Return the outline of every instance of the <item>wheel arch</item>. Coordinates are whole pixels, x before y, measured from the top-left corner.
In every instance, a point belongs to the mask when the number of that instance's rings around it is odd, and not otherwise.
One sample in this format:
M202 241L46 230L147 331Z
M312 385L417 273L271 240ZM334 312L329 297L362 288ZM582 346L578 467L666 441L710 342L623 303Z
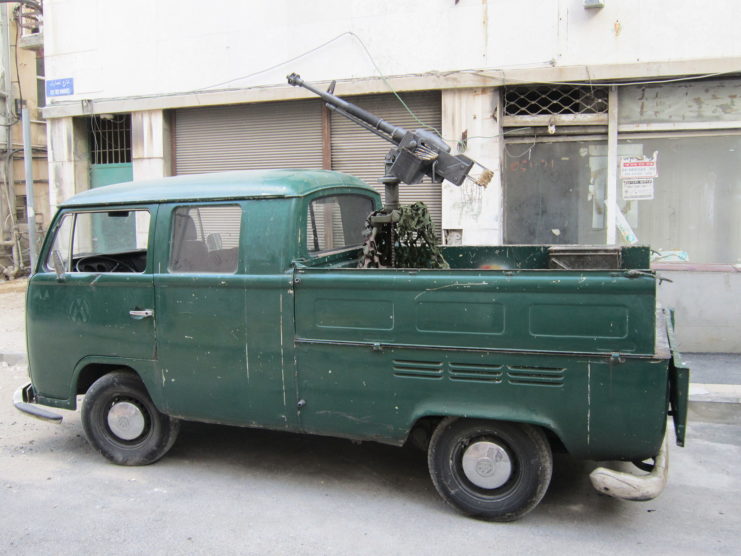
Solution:
M92 357L83 358L77 365L73 374L71 386L71 397L74 401L77 395L84 395L93 383L105 375L115 371L126 371L136 375L143 384L153 402L159 411L164 412L164 402L162 392L161 382L156 379L153 361L127 359L111 357Z
M407 434L407 440L420 426L425 429L429 429L431 433L445 418L466 419L477 419L530 425L541 429L546 436L554 452L571 452L568 435L559 427L557 423L543 415L525 412L518 408L496 407L465 407L437 409L431 407L420 409L414 416Z

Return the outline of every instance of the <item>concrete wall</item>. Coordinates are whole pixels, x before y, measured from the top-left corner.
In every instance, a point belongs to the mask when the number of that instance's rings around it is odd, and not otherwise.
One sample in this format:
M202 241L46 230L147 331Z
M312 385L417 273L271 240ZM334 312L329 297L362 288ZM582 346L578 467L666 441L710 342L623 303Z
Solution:
M74 78L75 94L53 102L179 92L201 89L284 84L287 72L296 70L312 81L376 76L378 72L363 44L384 75L402 75L441 72L451 77L478 68L493 68L492 78L500 79L512 70L592 66L591 77L606 78L600 67L627 65L658 75L675 70L664 66L667 62L694 60L693 71L704 72L704 60L741 56L736 23L741 19L741 1L717 0L711 3L671 0L607 0L604 9L585 10L582 0L410 0L399 1L337 0L302 2L291 0L214 1L182 0L130 0L124 3L104 0L47 0L44 4L46 73L49 79ZM281 63L312 50L316 50L286 64Z
M726 271L668 270L660 270L659 274L671 280L659 285L659 299L663 306L674 309L676 313L676 332L680 350L686 352L706 352L741 353L741 311L739 311L739 300L741 296L741 272L730 269Z
M500 169L500 163L502 146L499 116L500 112L500 97L498 89L490 88L444 90L442 94L442 136L452 143L465 137L465 154L493 173L491 180L485 188L468 180L458 187L444 181L442 188L443 218L442 225L445 243L449 245L483 245L500 244L503 238L502 221L502 210L503 188ZM476 165L470 175L475 178L481 177L485 170ZM454 150L459 150L463 145L458 145Z

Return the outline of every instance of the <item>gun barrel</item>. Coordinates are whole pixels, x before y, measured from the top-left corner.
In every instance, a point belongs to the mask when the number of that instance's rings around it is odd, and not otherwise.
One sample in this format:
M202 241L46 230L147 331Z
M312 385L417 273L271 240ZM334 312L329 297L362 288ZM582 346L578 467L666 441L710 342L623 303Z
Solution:
M391 142L398 144L408 131L402 127L396 126L381 118L363 109L328 92L320 90L302 80L298 74L293 73L286 77L289 84L293 86L301 86L312 92L322 98L327 104L335 107L365 122L370 126L388 135Z

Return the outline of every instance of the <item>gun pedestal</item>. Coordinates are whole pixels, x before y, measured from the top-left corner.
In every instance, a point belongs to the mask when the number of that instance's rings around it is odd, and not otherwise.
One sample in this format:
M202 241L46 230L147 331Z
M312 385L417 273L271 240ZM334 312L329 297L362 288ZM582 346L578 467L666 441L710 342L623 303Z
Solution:
M399 195L399 189L400 179L393 176L386 175L379 180L384 184L385 196L384 211L390 213L395 210L398 210L400 206Z

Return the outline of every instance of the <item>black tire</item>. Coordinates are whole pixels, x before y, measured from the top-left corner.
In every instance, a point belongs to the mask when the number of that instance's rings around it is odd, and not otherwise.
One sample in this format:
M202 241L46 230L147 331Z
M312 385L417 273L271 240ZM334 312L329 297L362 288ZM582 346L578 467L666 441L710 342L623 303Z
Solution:
M494 521L512 521L520 518L536 507L546 493L552 474L552 453L546 437L540 429L528 425L496 421L447 418L438 425L433 435L428 452L428 462L431 478L437 490L446 502L467 515Z
M118 465L147 465L155 462L165 455L173 445L179 431L179 421L158 411L141 381L134 373L125 371L116 371L105 375L93 383L85 395L81 413L83 429L89 443L106 458ZM115 409L119 412L128 410L128 415L117 415L111 412Z

